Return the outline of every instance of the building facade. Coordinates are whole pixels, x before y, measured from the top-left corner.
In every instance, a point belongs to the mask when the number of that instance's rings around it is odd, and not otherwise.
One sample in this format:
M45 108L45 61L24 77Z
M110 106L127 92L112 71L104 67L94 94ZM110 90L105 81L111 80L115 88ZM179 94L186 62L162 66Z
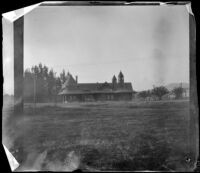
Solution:
M66 81L65 82L62 86L62 88L59 94L62 98L63 102L72 102L76 101L80 102L93 101L110 101L114 100L118 101L123 100L131 100L133 92L132 85L130 82L124 82L124 76L121 70L118 76L118 81L114 74L112 81L113 82L107 83L109 82L99 83L78 83L78 79L77 75L75 80L72 75L68 72Z

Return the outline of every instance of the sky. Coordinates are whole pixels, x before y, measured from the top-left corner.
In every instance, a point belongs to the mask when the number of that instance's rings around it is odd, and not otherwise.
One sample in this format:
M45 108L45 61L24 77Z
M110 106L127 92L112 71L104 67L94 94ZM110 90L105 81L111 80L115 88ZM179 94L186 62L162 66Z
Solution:
M111 82L113 75L118 75L121 69L124 75L125 82L131 82L134 90L139 91L147 89L151 89L153 85L157 86L177 82L189 82L189 15L185 5L177 6L76 6L38 7L29 13L25 15L24 22L24 69L28 68L41 62L56 71L58 75L64 69L74 75L78 75L78 82L82 83Z

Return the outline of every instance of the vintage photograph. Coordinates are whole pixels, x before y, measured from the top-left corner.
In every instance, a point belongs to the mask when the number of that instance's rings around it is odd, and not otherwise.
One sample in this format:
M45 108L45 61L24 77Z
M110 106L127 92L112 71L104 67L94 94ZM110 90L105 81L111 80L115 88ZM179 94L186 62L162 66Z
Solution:
M21 9L3 15L2 22L3 26L3 72L4 80L3 89L2 130L2 142L8 156L13 162L9 161L12 171L72 171L76 170L87 171L190 171L194 169L197 159L197 145L193 138L196 133L191 130L191 126L197 128L198 122L191 123L197 113L191 114L193 97L196 86L191 81L192 76L191 71L191 60L196 58L192 53L191 45L195 44L191 39L194 32L191 27L195 28L195 24L189 3L174 5L138 5L118 4L100 5L96 4L56 3L44 2L35 6L29 11ZM13 22L8 19L11 15L15 16Z

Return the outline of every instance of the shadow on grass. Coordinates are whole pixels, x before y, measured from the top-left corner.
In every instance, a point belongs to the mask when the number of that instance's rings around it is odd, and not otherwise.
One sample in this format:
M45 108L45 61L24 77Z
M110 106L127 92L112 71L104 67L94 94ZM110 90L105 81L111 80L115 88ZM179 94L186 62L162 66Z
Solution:
M106 170L123 171L146 170L152 170L156 171L161 170L169 170L165 166L170 153L170 149L167 144L166 142L162 142L158 139L151 135L147 134L142 134L137 136L129 143L125 145L129 145L129 149L125 149L125 146L121 146L120 150L119 147L113 148L101 149L95 148L88 150L87 149L83 155L82 164L95 168L99 170Z
M152 132L144 132L146 133L139 134L134 138L127 141L119 142L108 146L92 145L72 145L66 148L44 148L39 152L41 153L45 151L47 153L43 160L39 163L41 164L40 169L45 170L51 171L47 165L54 164L54 170L58 171L62 171L63 167L65 166L66 162L69 158L70 153L72 153L72 163L74 158L78 158L78 165L76 169L79 169L83 171L89 171L93 170L102 171L140 171L144 170L155 171L167 171L176 170L177 166L177 162L168 163L170 157L172 157L172 149L165 139L160 139ZM27 151L23 151L23 147L21 147L21 151L18 147L18 154L16 153L17 159L21 164L25 163L29 153ZM16 142L16 146L20 146L23 144L17 144ZM180 158L181 156L177 156ZM63 165L62 167L59 165Z
M59 148L49 149L43 148L37 152L42 152L47 151L47 154L41 164L42 165L41 169L46 171L46 164L47 166L49 161L51 163L58 162L61 164L65 164L65 161L71 151L73 151L78 158L80 159L80 163L78 169L85 170L99 170L103 171L107 170L114 171L130 171L141 170L168 171L169 167L168 161L171 154L172 149L168 143L166 139L160 138L156 135L156 132L146 130L139 134L135 137L122 142L113 143L110 141L111 145L107 146L93 145L78 145L71 146L67 148ZM27 159L30 151L23 148L29 148L24 146L24 140L23 136L16 136L14 145L14 151L12 152L18 161L23 164ZM16 120L13 121L12 117L8 117L7 121L12 128L15 127L13 122L17 121L18 122L21 117L15 116ZM52 109L48 109L48 111L41 107L40 111L47 115L51 113ZM67 111L71 111L68 109L59 109L55 111L60 111L65 117ZM76 115L76 111L74 111L72 115ZM173 169L177 166L172 167L169 168ZM11 124L10 123L10 118L12 119ZM16 125L15 132L17 128L18 129ZM181 149L177 149L178 152ZM57 171L62 171L61 169Z
M78 169L85 171L89 170L112 171L129 171L142 170L165 171L170 170L166 167L168 158L171 150L166 142L162 142L151 134L141 134L137 136L133 140L119 144L114 144L110 147L104 147L88 145L80 145L72 146L66 149L56 149L47 151L46 163L50 161L54 161L55 160L63 163L65 159L70 151L73 151L77 157L81 160ZM45 170L45 165L43 165L43 166Z

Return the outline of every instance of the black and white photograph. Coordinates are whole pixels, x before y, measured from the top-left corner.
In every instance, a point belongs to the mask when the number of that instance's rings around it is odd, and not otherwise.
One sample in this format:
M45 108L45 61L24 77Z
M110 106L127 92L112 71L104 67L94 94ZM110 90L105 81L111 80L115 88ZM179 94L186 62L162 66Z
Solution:
M192 171L196 168L198 153L198 111L195 70L195 21L190 2L185 2L173 4L161 3L131 3L118 1L110 3L102 2L70 2L52 1L50 2L43 2L2 14L3 42L3 78L2 143L12 171L73 171L77 170L85 171Z

